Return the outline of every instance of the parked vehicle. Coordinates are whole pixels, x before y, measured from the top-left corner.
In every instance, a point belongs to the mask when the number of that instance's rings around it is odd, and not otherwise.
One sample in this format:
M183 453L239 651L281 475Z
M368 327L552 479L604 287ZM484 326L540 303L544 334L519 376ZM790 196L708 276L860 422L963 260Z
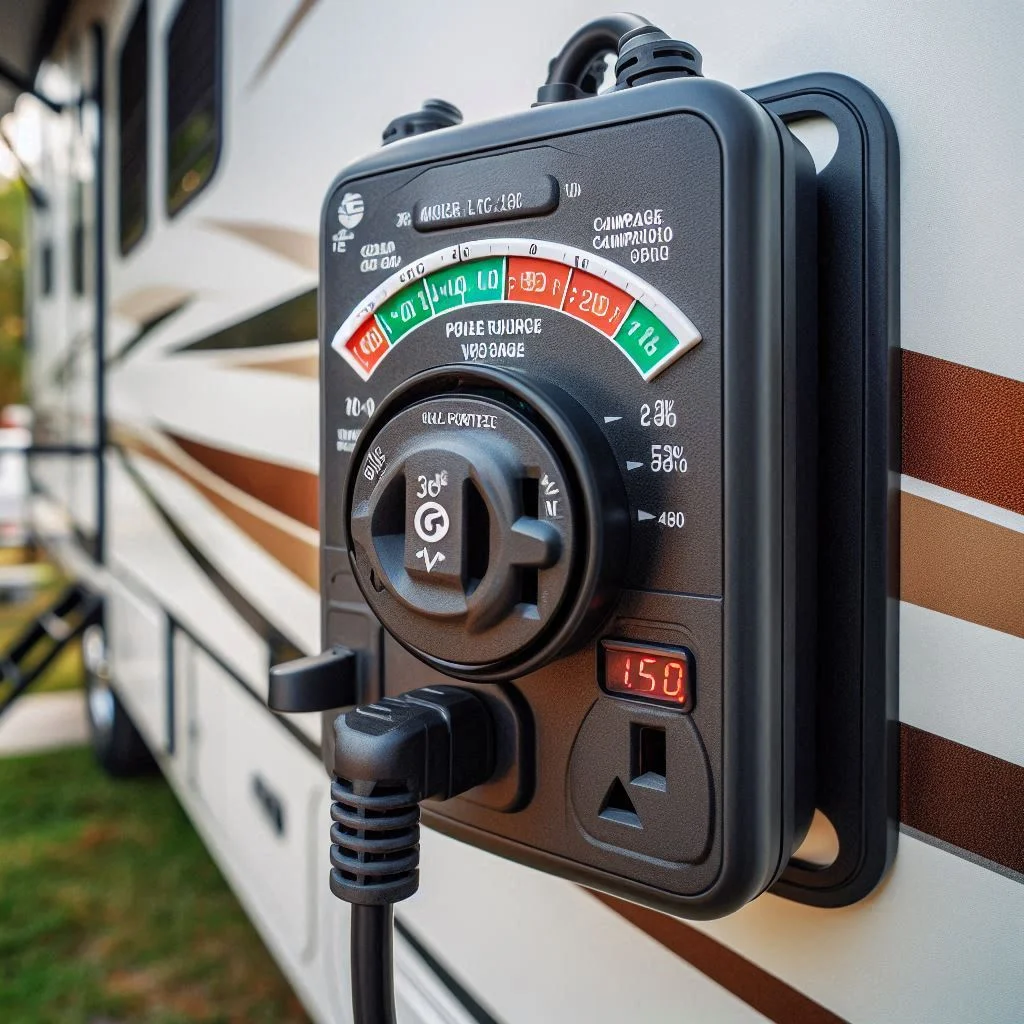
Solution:
M28 292L34 433L29 465L36 529L65 570L103 600L102 619L82 619L96 752L112 772L129 772L154 756L266 942L315 1020L350 1020L348 908L328 893L330 794L321 759L321 715L276 716L266 708L269 666L321 651L320 368L339 323L318 340L321 205L340 171L377 147L390 119L437 94L460 104L468 122L505 118L530 106L551 57L582 21L604 13L593 4L331 3L320 0L85 0L10 6L0 53L22 91L5 126L35 185ZM700 46L708 75L745 89L820 70L851 75L880 97L898 136L899 252L888 280L902 375L902 466L899 546L887 549L899 587L898 669L900 762L896 861L871 895L841 910L809 906L769 893L720 920L681 920L546 874L426 828L422 837L425 884L397 913L396 997L405 1021L1009 1021L1024 1018L1024 672L1024 319L1020 267L1024 258L1019 50L1024 14L1016 3L898 5L871 0L693 6L651 0L643 14ZM835 151L835 130L823 118L798 133L821 172ZM821 866L836 854L827 828L801 854ZM817 672L833 670L825 649Z

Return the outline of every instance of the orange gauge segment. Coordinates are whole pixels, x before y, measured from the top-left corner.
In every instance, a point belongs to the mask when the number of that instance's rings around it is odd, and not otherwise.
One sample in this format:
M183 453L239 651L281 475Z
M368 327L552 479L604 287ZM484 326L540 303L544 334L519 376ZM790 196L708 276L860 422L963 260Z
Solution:
M535 304L557 309L562 306L572 268L558 262L530 257L510 257L508 261L506 283L506 300Z
M563 310L580 319L609 337L613 337L633 304L633 298L623 290L598 277L583 271L574 270Z
M384 332L374 317L370 317L359 328L344 346L367 376L371 374L376 365L388 351L389 342Z

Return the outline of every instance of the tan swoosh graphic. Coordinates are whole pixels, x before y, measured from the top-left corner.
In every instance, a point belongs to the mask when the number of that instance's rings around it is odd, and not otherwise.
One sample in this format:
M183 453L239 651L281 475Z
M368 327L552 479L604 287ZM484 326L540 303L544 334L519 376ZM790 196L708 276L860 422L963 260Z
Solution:
M204 226L245 240L309 270L318 271L318 238L316 234L269 223L205 219L201 222Z
M912 494L904 492L901 497L901 597L911 603L1024 638L1024 534Z
M595 891L593 895L611 909L771 1021L781 1024L845 1024L844 1019L769 972L697 929L674 917Z
M278 511L261 503L250 495L228 483L219 480L210 472L169 441L147 440L124 425L111 425L111 437L114 442L170 469L187 482L241 530L292 574L314 589L319 587L319 542L312 532L295 524L289 529Z
M281 374L315 380L319 378L319 354L294 357L283 356L268 359L233 362L229 364L232 368L256 370Z
M168 438L192 459L220 478L256 500L313 529L318 527L319 480L317 475L305 471L204 444L173 433L166 433Z
M157 284L135 289L117 298L111 306L116 314L141 325L158 319L182 305L195 294L190 291L173 285Z

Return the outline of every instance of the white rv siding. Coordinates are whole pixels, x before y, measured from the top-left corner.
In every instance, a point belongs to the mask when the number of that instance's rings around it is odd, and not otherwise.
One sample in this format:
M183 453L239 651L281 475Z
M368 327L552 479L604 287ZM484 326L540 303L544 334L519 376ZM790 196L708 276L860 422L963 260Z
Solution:
M327 891L326 782L315 753L263 714L238 683L265 697L269 645L210 578L217 573L290 643L307 653L319 649L318 591L294 559L317 548L316 529L221 477L186 449L189 442L286 470L317 473L318 395L315 336L249 349L177 351L312 290L317 282L316 227L323 194L339 169L378 145L384 124L433 95L455 102L472 121L528 107L550 58L579 24L605 11L591 0L523 0L511 7L455 0L443 4L226 0L223 148L213 180L179 216L169 220L164 208L164 35L177 3L151 0L149 224L141 243L123 258L117 240L116 56L135 1L74 7L45 81L73 88L81 26L99 16L107 37L107 354L112 360L154 311L185 302L108 372L108 415L121 452L108 454L108 610L114 676L152 743L174 733L174 753L161 755L165 770L261 931L318 1020L348 1020L346 910ZM398 913L490 1011L504 1022L670 1020L1012 1021L1024 1016L1024 874L914 829L904 829L894 870L872 898L845 910L816 910L767 895L728 919L690 926L796 997L792 1017L747 988L658 942L581 889L429 833L424 838L422 891ZM706 74L746 87L816 70L848 73L876 91L894 118L901 149L901 339L907 350L1024 383L1024 212L1021 59L1024 8L1015 0L894 5L884 0L798 4L769 0L687 6L652 0L639 12L701 48ZM1024 632L1008 592L1008 616L994 622L963 608L904 602L901 621L901 721L1019 767L1024 765ZM91 408L87 372L68 391L51 376L88 311L68 288L69 116L27 112L41 120L47 153L42 171L53 209L36 221L35 239L55 239L55 293L33 295L34 397L39 408ZM1011 559L1006 578L1024 593L1024 515L1008 507L907 475L904 493L998 533ZM37 470L40 483L88 529L90 475L56 458ZM423 964L400 942L400 999L417 1019L444 1019L421 991ZM163 663L167 614L177 621L173 723L147 675ZM258 773L285 802L289 828L274 836L253 801L250 779ZM320 723L313 717L298 728L316 744Z

